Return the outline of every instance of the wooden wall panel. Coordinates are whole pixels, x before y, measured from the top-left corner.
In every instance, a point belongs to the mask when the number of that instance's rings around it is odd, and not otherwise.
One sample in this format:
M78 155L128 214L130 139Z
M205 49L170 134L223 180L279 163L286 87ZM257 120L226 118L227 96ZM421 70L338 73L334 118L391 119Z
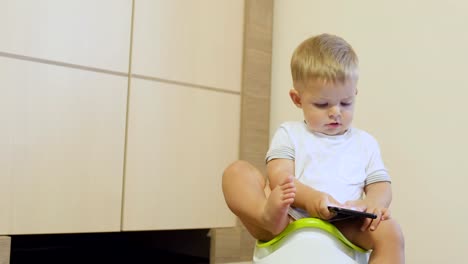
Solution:
M11 242L11 238L7 236L0 236L0 264L9 264L10 262L10 256Z
M273 8L273 0L260 0L258 1L245 1L243 70L242 89L241 129L240 150L240 159L247 160L263 172L265 168L264 159L269 143L270 88L271 68L272 38ZM211 263L230 263L248 261L252 259L254 245L255 241L239 221L237 226L232 228L218 229L213 230Z

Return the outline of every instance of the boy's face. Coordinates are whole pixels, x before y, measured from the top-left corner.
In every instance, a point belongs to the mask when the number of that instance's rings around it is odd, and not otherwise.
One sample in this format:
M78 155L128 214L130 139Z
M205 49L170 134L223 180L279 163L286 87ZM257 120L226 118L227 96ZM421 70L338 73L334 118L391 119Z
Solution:
M327 82L317 80L298 85L297 89L291 89L290 96L296 106L303 110L304 118L310 130L328 135L340 135L347 131L351 124L353 118L355 99L357 93L356 82L351 80L343 83L339 82Z

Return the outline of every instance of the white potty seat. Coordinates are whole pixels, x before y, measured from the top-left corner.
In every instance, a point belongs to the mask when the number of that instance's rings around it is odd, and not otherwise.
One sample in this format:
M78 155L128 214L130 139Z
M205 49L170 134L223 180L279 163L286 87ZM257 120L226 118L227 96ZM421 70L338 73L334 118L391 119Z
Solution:
M254 250L253 263L256 264L311 264L315 263L324 264L361 264L368 263L369 252L355 245L351 242L333 225L327 222L317 218L302 218L289 224L284 231L270 241L258 241Z

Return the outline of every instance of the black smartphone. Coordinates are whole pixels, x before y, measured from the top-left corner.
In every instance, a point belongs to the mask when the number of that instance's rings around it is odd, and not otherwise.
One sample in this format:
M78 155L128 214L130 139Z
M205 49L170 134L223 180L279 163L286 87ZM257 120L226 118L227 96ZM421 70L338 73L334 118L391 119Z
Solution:
M358 217L363 218L367 218L376 219L377 215L370 213L354 210L332 206L328 206L328 209L332 212L336 213L336 216L335 216L329 220L334 221L341 220Z

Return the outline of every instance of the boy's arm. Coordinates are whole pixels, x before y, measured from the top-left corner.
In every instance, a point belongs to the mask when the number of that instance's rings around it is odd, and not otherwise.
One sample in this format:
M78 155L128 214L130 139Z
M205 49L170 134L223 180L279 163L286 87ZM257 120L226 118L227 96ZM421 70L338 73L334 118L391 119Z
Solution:
M364 190L366 195L365 200L367 204L372 205L376 207L387 208L389 208L392 198L392 193L391 186L390 182L378 182L365 186Z
M377 218L373 220L369 219L370 218L365 219L361 229L363 231L368 229L372 231L376 230L381 221L384 220L389 219L391 214L389 208L392 198L391 186L390 182L382 181L384 182L378 182L367 185L364 189L366 195L364 199L360 201L351 201L344 204L353 206L351 205L363 206L366 212L377 214Z
M331 204L338 205L340 204L328 194L316 190L300 182L295 179L294 182L296 189L296 194L293 206L304 209L313 217L317 217L323 219L328 219L334 216L329 210L327 206ZM280 183L285 181L287 177L292 176L294 177L294 169L295 165L294 160L286 159L272 159L267 164L267 173L270 183L270 187L272 190Z

